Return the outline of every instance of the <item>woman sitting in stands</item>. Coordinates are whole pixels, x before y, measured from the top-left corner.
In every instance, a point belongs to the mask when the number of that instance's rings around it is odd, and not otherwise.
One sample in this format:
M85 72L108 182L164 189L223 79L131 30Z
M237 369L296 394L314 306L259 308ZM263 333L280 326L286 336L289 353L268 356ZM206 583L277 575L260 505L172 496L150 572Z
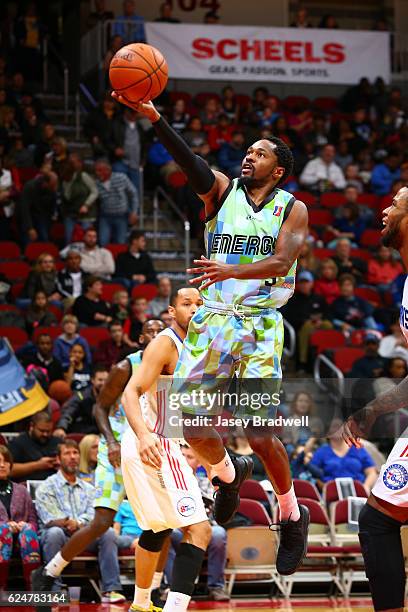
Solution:
M44 291L40 290L35 293L30 305L25 314L26 328L29 335L38 327L44 327L53 325L57 323L57 320L53 312L49 310L48 298Z
M91 370L86 361L86 354L83 345L75 342L70 349L70 362L64 373L65 380L70 386L73 391L78 391L89 386L91 379Z
M61 297L57 288L57 271L54 258L50 253L41 253L37 259L33 269L29 274L24 287L22 297L32 299L37 291L44 291L49 301L60 301ZM29 304L22 304L23 307Z
M93 485L95 484L95 472L97 463L99 440L99 436L95 434L88 434L83 437L79 444L80 455L79 474L80 479Z
M338 273L338 268L334 260L330 258L326 258L322 260L318 278L315 282L314 287L314 292L318 295L322 296L326 300L327 304L331 304L334 300L340 296L340 287L337 279Z
M9 477L13 463L13 459L10 452L6 446L0 444L0 590L5 590L7 585L10 560L17 549L22 560L24 581L26 590L31 590L31 572L40 566L40 546L37 532L38 528L37 517L33 502L25 485L12 482Z

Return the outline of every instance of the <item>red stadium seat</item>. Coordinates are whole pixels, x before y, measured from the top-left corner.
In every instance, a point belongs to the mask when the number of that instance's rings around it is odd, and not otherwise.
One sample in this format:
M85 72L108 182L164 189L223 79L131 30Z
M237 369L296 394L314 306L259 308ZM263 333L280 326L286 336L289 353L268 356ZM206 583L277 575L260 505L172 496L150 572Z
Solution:
M185 174L183 172L179 171L175 171L168 175L167 179L167 183L171 188L176 189L177 189L184 186L187 182L187 178Z
M364 350L359 348L353 347L343 347L337 349L333 351L333 360L336 367L340 369L344 374L349 373L355 361L365 355Z
M314 109L324 112L334 112L337 108L338 102L336 98L330 97L318 97L313 100L312 104Z
M0 312L13 312L20 313L20 309L16 306L13 304L0 304Z
M188 93L183 91L170 91L169 94L172 105L174 105L175 102L180 99L184 100L184 101L187 107L191 102L192 98L191 94Z
M53 326L49 326L39 327L35 329L32 335L33 342L37 339L39 335L43 334L47 334L52 337L53 342L60 335L64 332L61 326L57 325Z
M88 341L90 347L94 348L101 342L110 338L110 334L108 329L104 327L84 327L80 329L80 335Z
M207 101L208 100L214 98L220 103L221 99L219 95L213 92L201 92L196 95L193 102L195 106L200 107L204 107Z
M25 250L24 254L25 258L29 261L34 261L43 253L49 253L54 257L58 259L59 257L59 251L57 247L54 243L50 242L33 242L28 244Z
M367 261L371 260L373 258L373 254L369 251L365 249L351 249L350 254L352 257L356 257L364 260Z
M122 284L118 283L104 283L103 286L102 296L102 300L109 302L112 302L114 294L119 291L126 291L127 293L127 290Z
M324 484L322 493L324 502L327 507L332 503L338 501L339 499L337 487L335 480L331 480ZM354 480L354 485L357 497L367 497L367 494L363 485L360 481Z
M7 338L14 350L17 350L23 346L28 342L28 336L26 332L22 329L18 327L2 326L0 329L0 337L4 337Z
M320 504L322 501L321 495L314 484L308 481L300 479L293 479L294 492L297 498L306 498L309 500L315 500Z
M313 250L313 254L319 259L330 258L334 257L335 253L336 252L332 249L324 248L325 247L321 248L316 248Z
M48 307L49 310L53 313L56 318L58 323L60 322L63 316L63 312L61 308L58 306L54 304L49 304Z
M241 499L238 510L239 513L242 514L252 520L254 525L261 525L270 526L271 521L263 505L258 501L250 499Z
M380 243L381 239L381 230L371 229L366 229L361 236L360 243L362 247L378 247Z
M149 301L155 298L157 294L157 289L156 285L149 283L145 283L138 285L134 286L131 293L132 298L139 297L144 297Z
M311 334L310 341L311 346L315 347L318 355L325 350L332 349L336 349L345 346L345 337L341 331L335 330L316 330Z
M240 495L241 499L245 498L247 499L256 500L262 502L266 502L269 506L269 499L264 489L258 481L251 479L244 481L240 489Z
M382 302L380 295L376 289L368 287L356 287L354 291L355 295L361 298L367 300L371 304L376 307L380 306Z
M20 297L24 287L24 283L16 282L15 284L13 281L13 284L11 288L11 294L14 300Z
M357 202L371 208L377 208L380 200L379 196L375 194L365 193L361 193L363 194L359 194Z
M327 208L332 208L339 207L343 205L345 201L344 194L337 192L328 192L322 194L320 200L320 206Z
M19 245L12 241L0 241L0 260L10 260L19 259L21 256L21 251Z
M304 96L297 96L293 95L291 96L287 96L282 102L283 109L286 111L291 111L295 109L300 106L304 108L309 108L310 104L310 100Z
M307 191L295 191L293 195L295 196L295 198L299 200L304 202L307 206L314 206L317 202L316 196L313 194Z
M29 274L31 268L26 262L20 261L13 261L5 263L0 263L0 272L4 274L9 281L25 281Z
M333 216L331 212L327 210L323 209L313 209L309 211L309 224L312 226L323 226L330 225L333 220Z
M50 237L52 241L58 243L58 244L63 243L64 243L65 239L65 231L63 223L55 222L54 224L53 222L50 232Z
M106 249L110 251L114 259L121 253L125 252L128 250L128 246L129 245L125 244L110 243L105 246Z
M235 100L241 111L243 111L247 110L251 102L251 97L245 94L238 94L235 96Z

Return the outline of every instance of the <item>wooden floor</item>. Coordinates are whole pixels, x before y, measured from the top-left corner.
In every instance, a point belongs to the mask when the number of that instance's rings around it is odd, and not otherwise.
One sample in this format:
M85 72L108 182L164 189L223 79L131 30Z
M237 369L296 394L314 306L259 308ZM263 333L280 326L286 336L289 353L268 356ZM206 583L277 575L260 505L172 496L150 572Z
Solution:
M232 600L229 604L208 602L194 602L190 605L189 610L196 610L199 612L257 612L264 609L275 610L282 612L322 612L327 611L350 612L354 611L363 612L373 612L373 608L369 599L360 599L340 600L334 601L322 598L320 599L292 599L289 601L264 600L260 599L254 600ZM53 612L127 612L129 603L119 605L97 604L72 604L68 606L53 607ZM35 608L27 607L12 608L10 607L0 607L0 612L7 611L33 612Z

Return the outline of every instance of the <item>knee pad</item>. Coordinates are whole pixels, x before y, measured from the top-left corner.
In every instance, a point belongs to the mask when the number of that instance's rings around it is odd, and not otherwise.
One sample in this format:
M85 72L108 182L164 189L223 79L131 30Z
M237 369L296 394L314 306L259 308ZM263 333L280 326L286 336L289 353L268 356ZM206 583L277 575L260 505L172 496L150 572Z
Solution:
M172 530L168 529L156 533L151 530L147 530L143 531L139 539L138 543L140 547L150 552L160 552L167 537L171 534Z
M359 519L359 536L367 577L369 581L375 611L404 607L405 580L405 571L400 532L401 523L366 504L361 511Z

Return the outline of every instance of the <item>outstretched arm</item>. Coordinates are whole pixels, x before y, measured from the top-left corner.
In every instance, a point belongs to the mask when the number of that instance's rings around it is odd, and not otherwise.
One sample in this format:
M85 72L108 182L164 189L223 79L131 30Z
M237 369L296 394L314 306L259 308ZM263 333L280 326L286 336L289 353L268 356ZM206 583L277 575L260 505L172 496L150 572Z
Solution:
M226 176L219 172L213 172L205 161L199 156L193 153L182 137L174 130L160 114L154 106L152 102L133 104L116 92L112 92L112 96L121 103L130 107L146 116L152 123L158 138L177 163L182 169L186 175L192 188L205 203L205 211L207 216L211 215L218 200L227 187L230 181Z
M307 209L304 203L297 200L280 230L274 254L257 262L248 264L227 264L203 257L199 260L193 260L199 267L186 270L190 274L200 274L200 276L190 280L190 284L200 284L200 291L212 284L229 278L244 279L266 279L285 276L298 256L308 233L308 216Z
M349 417L343 428L343 437L348 446L362 447L360 437L366 437L377 418L383 415L395 412L402 408L408 407L408 377L406 377L396 386L392 389L378 396L363 408Z
M112 406L120 397L130 377L131 371L129 362L125 359L117 364L112 368L106 381L100 392L94 408L94 416L100 433L105 437L108 447L108 454L109 460L114 468L120 467L120 445L114 436L109 419L109 413Z

